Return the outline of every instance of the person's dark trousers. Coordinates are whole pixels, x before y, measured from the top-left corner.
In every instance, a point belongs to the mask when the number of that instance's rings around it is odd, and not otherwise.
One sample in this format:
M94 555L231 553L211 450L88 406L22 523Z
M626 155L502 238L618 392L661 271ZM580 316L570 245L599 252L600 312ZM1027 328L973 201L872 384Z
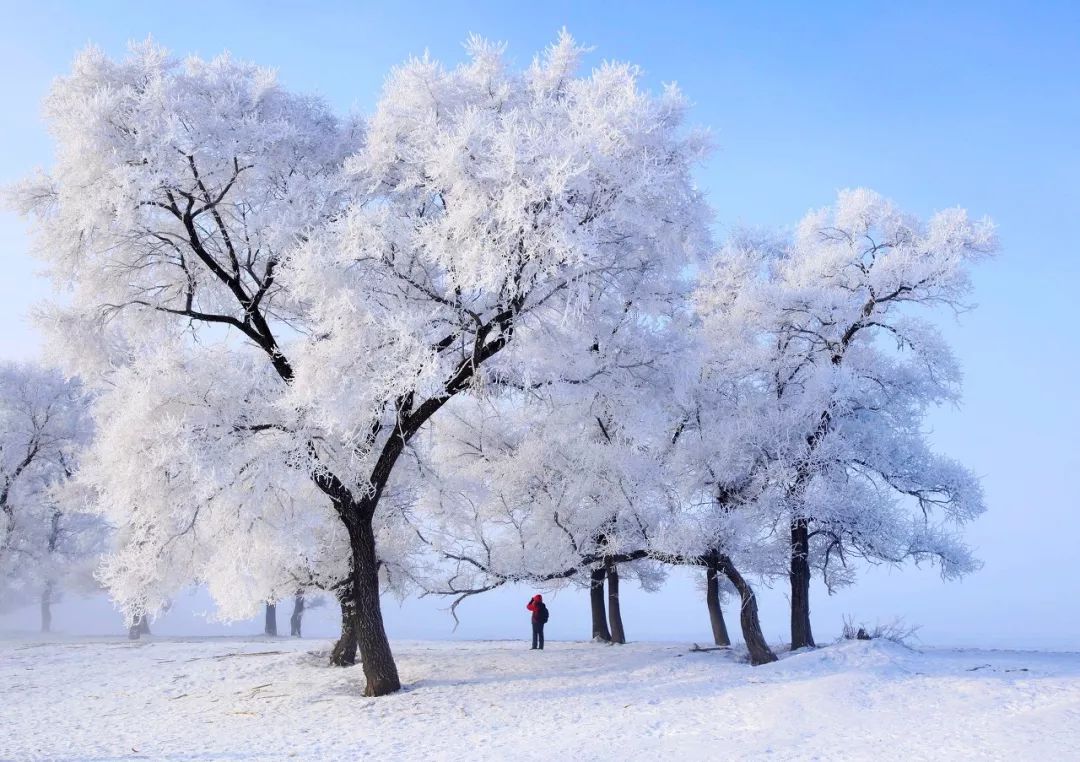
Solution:
M542 650L544 647L544 624L539 622L532 622L532 648Z

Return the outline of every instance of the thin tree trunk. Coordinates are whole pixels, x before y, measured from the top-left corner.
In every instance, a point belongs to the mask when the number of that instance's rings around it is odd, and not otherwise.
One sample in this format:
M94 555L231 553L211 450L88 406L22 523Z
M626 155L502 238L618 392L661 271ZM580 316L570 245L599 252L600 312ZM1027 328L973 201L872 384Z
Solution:
M371 519L367 518L355 523L351 532L352 556L352 583L358 648L366 679L365 696L382 696L398 691L401 686L399 677L384 626L381 610L379 579L379 568Z
M791 646L792 650L808 647L815 647L810 620L809 592L811 577L809 562L809 538L808 523L806 519L800 518L791 522L791 535L790 546L791 554L790 565L791 605Z
M715 646L730 646L730 640L720 603L719 593L718 564L715 560L710 560L706 570L707 578L706 599Z
M277 636L276 604L272 603L266 603L265 608L264 634L268 636Z
M50 633L52 620L51 608L53 588L53 584L51 581L46 583L45 587L42 593L40 602L41 628L41 633Z
M349 586L342 588L339 600L342 621L341 634L332 651L330 661L331 665L344 667L355 665L356 661L358 644L357 643L355 606L352 596L351 584Z
M744 639L748 648L751 664L759 665L776 661L776 657L767 644L761 630L755 594L749 584L737 570L729 557L724 554L717 557L718 570L726 576L738 590L741 599L740 622Z
M590 576L590 597L592 621L592 639L598 641L611 642L611 635L608 628L605 607L604 584L607 571L602 567L592 569Z
M41 597L41 633L49 633L51 629L52 618L51 607L54 590L54 582L50 579L46 584ZM60 535L60 522L63 514L59 508L54 508L52 512L47 547L50 556L56 551Z
M610 632L612 643L625 644L626 640L623 626L619 596L619 577L616 563L607 563L608 602L608 615L610 626Z
M301 632L302 619L305 606L305 601L303 593L302 592L295 594L294 601L294 605L290 620L290 635L293 637L302 637Z

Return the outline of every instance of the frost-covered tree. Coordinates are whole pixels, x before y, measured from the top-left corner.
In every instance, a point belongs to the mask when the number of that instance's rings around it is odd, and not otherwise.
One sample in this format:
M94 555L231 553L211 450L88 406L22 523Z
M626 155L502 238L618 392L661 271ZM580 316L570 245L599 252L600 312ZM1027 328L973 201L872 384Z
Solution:
M99 518L84 511L80 494L68 485L92 431L85 394L78 382L65 380L57 371L28 364L0 363L0 552L0 606L11 607L35 600L40 604L42 632L51 629L51 607L65 590L74 594L94 589L93 570L105 540L105 527Z
M512 581L526 581L546 589L572 583L589 588L594 640L625 642L619 595L620 569L652 590L660 584L663 569L645 553L652 533L671 516L672 506L660 459L649 443L664 439L662 409L655 404L659 388L672 385L684 361L687 278L632 280L621 294L621 309L561 334L559 343L588 347L570 362L536 369L527 377L507 371L485 387L485 393L454 403L449 414L433 427L433 450L439 453L438 463L425 465L429 475L420 496L416 530L436 558L451 561L448 568L435 563L419 564L425 575L417 581L422 590L457 596L457 601Z
M490 414L505 419L494 425L479 414L454 427L445 419L435 435L451 440L440 445L452 478L431 482L438 485L438 506L424 513L441 519L436 526L424 529L425 542L451 563L446 571L433 562L424 567L435 572L419 583L422 590L456 596L454 607L467 597L516 581L550 588L575 583L588 586L593 610L593 638L618 640L618 579L611 571L625 564L646 589L657 589L668 565L698 567L703 573L710 623L718 646L729 644L720 604L721 591L740 595L740 620L753 664L776 660L761 634L754 591L738 567L739 559L759 560L747 543L748 531L731 532L731 523L718 520L735 498L720 496L715 475L703 489L699 471L708 469L709 457L720 457L728 473L737 465L727 463L732 454L705 450L700 410L689 423L693 358L683 340L668 358L635 367L628 384L612 383L614 374L606 374L602 390L582 397L579 384L567 383L561 398L554 395L559 386L545 386L545 395L514 400ZM616 610L609 630L604 615L603 586L606 577ZM651 325L653 337L668 346L687 330L656 331L662 323Z
M786 539L777 550L786 556L791 588L792 648L814 645L809 616L809 585L815 565L830 584L849 580L848 556L895 563L908 559L937 561L946 579L968 572L977 565L957 535L962 525L985 510L977 479L961 465L930 450L922 427L928 407L958 400L960 376L955 362L937 329L917 312L932 307L962 308L970 289L969 268L996 248L991 223L970 221L962 210L945 210L923 224L870 190L842 191L834 206L806 215L790 239L738 236L729 243L703 281L698 300L713 373L727 385L726 396L737 404L728 410L730 432L738 432L737 455L726 460L739 464L738 515L747 510L757 526Z
M740 627L752 664L764 664L777 660L762 634L756 594L751 581L754 576L769 576L774 569L769 549L770 527L745 499L755 491L755 452L750 434L757 422L744 407L745 398L735 377L700 343L686 361L689 373L679 393L669 396L666 456L670 481L678 496L679 511L662 536L654 538L653 545L665 552L654 555L668 562L702 567L705 571L707 607L716 642L721 646L727 638L720 605L721 579L738 598Z
M415 579L421 590L456 596L457 601L510 582L527 581L548 590L575 583L590 590L593 639L625 643L618 598L619 563L630 564L623 570L654 589L659 580L655 567L640 555L631 560L625 554L647 546L649 530L666 505L650 454L634 448L612 424L609 410L595 394L556 400L547 392L485 401L482 410L445 418L434 430L444 472L429 480L421 496L415 528L434 555L433 561L419 566L425 575ZM607 607L604 595L605 580L609 583Z
M682 134L683 99L673 88L654 98L641 90L634 66L607 63L584 77L577 73L580 49L565 35L522 73L506 68L501 48L473 39L467 63L449 70L424 57L394 70L367 130L334 118L319 100L281 90L267 71L229 59L176 61L149 44L118 63L91 49L54 88L45 109L58 143L56 166L18 194L38 222L38 250L61 285L70 286L70 306L55 313L62 355L103 390L97 416L102 426L87 474L105 508L123 523L123 545L108 567L112 588L134 617L178 586L202 578L224 598L251 601L230 583L239 567L270 568L252 560L252 545L317 559L321 575L339 579L346 627L354 627L370 694L381 696L400 685L381 619L379 574L405 562L409 549L387 494L408 495L420 460L402 456L423 448L419 432L450 401L508 376L537 377L573 366L590 345L577 341L584 327L648 319L652 286L676 278L704 239L703 205L688 176L700 142Z

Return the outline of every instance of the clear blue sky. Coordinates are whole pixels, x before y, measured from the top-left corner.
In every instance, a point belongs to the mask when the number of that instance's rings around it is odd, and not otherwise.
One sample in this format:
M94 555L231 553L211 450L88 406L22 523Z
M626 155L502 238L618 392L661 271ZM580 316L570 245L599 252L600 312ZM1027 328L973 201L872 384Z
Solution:
M698 175L718 212L718 233L736 224L786 225L848 186L871 186L921 214L955 204L998 221L1004 254L975 275L977 310L957 320L940 316L966 370L965 404L932 416L933 441L983 475L990 511L969 533L987 566L960 584L942 585L933 572L876 570L854 589L828 599L820 591L814 603L814 623L823 637L836 633L843 613L871 620L899 615L921 625L924 642L1038 645L1080 648L1076 546L1080 531L1080 502L1074 484L1080 472L1080 406L1073 395L1080 369L1080 339L1073 320L1080 269L1072 227L1080 215L1080 3L507 3L229 3L13 2L0 2L0 66L4 112L0 125L0 182L9 182L50 161L50 143L39 116L39 103L52 78L67 71L74 53L90 41L119 56L128 41L152 36L178 54L222 52L276 67L287 87L320 92L338 109L370 112L389 67L426 49L448 63L461 59L461 43L469 31L509 43L510 54L523 66L564 27L595 50L590 60L625 59L643 66L650 86L676 80L695 103L691 121L713 129L719 150ZM35 356L38 341L23 315L47 290L35 276L21 222L6 211L0 218L0 358ZM695 586L683 579L658 596L628 592L624 611L631 638L707 638L707 625ZM468 603L460 636L511 636L521 631L523 590ZM407 637L443 636L450 630L435 604L420 602L390 613L391 633ZM558 637L587 635L585 594L567 591L555 599L552 627ZM762 592L766 634L779 640L785 633L783 586ZM161 625L179 633L196 627L179 606Z

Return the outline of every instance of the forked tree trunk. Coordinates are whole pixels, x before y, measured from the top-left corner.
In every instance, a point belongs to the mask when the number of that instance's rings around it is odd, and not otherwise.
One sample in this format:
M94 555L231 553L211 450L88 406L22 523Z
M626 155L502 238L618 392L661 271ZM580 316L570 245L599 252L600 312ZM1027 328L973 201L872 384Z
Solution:
M42 633L50 633L52 620L51 608L53 589L53 583L48 581L42 593L40 602L41 630Z
M621 614L619 595L619 577L616 563L607 563L608 602L608 614L610 626L610 636L612 642L622 644L626 642Z
M276 604L272 603L266 603L265 608L264 634L268 636L277 636Z
M331 665L344 667L355 665L358 645L357 644L355 606L351 596L351 586L342 589L339 599L342 620L341 633L331 653L330 661Z
M139 640L142 635L147 635L151 634L147 615L143 613L129 629L128 636L129 640Z
M718 563L714 560L710 560L706 570L707 578L706 596L709 615L715 646L730 646L730 640L720 603L719 592Z
M776 657L767 644L761 630L755 594L749 584L738 571L728 556L721 555L717 557L718 570L730 580L739 593L741 601L740 614L740 622L743 636L747 646L751 662L754 666L777 661Z
M592 622L592 639L605 642L611 642L611 636L606 618L604 588L604 582L606 575L606 569L600 567L592 570L590 574L590 598Z
M290 617L290 635L293 637L302 637L301 632L302 619L305 606L305 601L303 593L297 593L294 598L294 604L292 613Z
M811 628L809 599L811 575L809 563L809 538L808 523L806 519L800 518L791 522L790 559L791 611L791 650L815 646Z
M356 637L361 660L366 680L365 696L383 696L397 691L401 688L400 680L384 626L381 610L379 579L379 565L376 552L374 532L370 518L355 523L350 529L350 539L352 547L352 588L355 607Z

